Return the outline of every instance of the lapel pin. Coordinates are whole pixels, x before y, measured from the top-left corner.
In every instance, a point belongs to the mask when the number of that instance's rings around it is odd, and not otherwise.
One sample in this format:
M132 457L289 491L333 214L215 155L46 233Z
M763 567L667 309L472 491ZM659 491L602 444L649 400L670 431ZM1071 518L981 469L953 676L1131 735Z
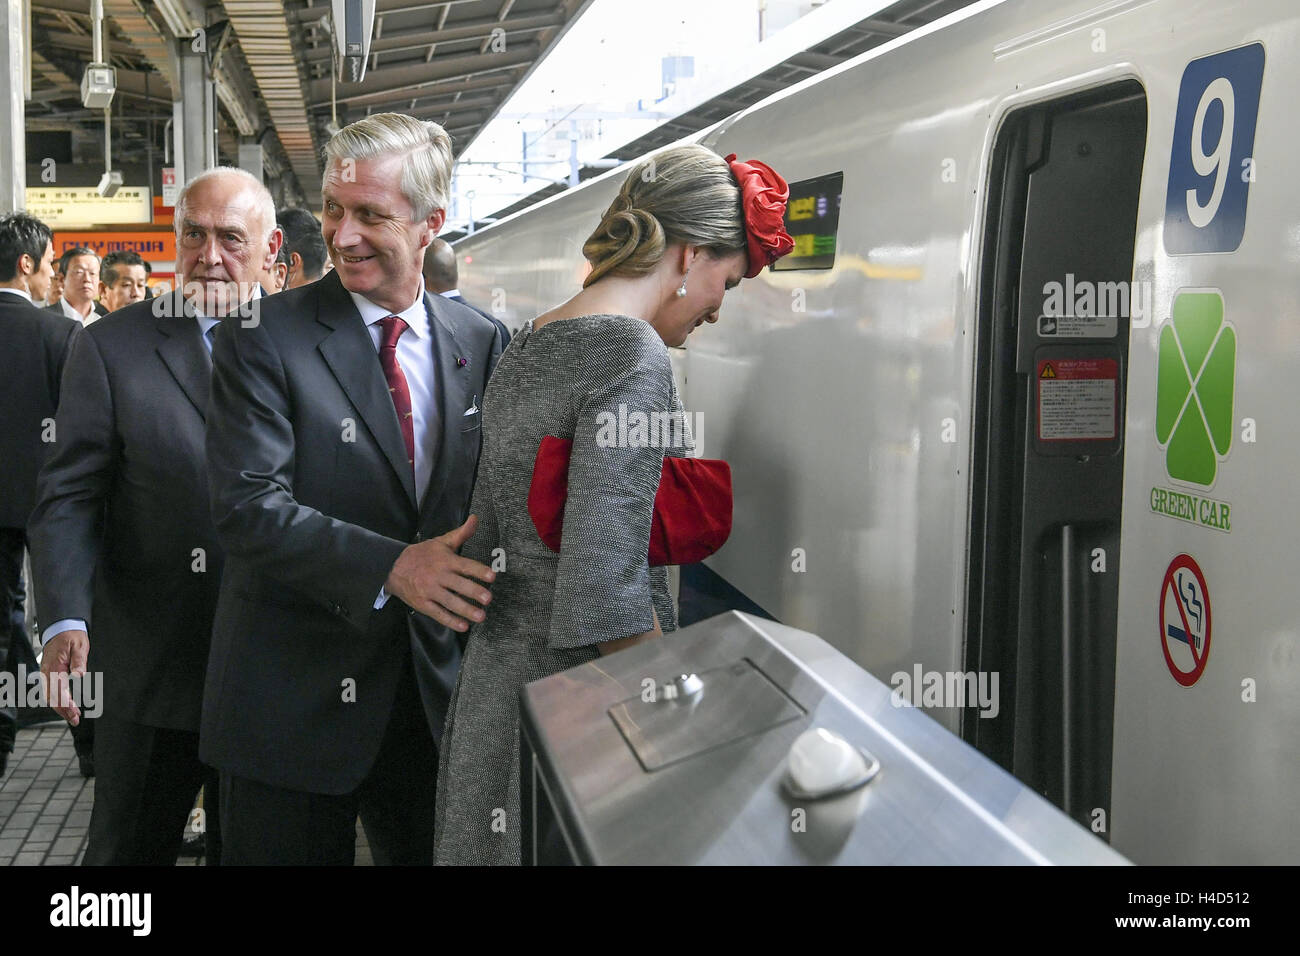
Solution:
M468 360L463 357L457 357L456 362L458 367L463 368L468 365Z

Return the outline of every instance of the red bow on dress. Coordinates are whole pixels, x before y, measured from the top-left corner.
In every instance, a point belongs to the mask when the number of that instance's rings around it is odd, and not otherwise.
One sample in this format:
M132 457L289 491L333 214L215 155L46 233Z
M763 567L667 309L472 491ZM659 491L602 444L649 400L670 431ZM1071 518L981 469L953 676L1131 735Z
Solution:
M665 457L659 487L654 501L649 547L649 566L693 564L718 551L728 538L732 525L732 490L730 467L724 460ZM528 511L541 540L553 551L560 552L572 440L545 436L539 446L528 496Z

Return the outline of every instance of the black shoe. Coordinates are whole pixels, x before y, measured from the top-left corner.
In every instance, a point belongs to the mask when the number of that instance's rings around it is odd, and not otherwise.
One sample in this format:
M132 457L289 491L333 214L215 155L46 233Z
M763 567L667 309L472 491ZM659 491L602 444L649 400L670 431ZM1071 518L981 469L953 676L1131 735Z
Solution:
M79 754L77 756L80 773L85 778L90 778L94 776L94 769L93 754Z

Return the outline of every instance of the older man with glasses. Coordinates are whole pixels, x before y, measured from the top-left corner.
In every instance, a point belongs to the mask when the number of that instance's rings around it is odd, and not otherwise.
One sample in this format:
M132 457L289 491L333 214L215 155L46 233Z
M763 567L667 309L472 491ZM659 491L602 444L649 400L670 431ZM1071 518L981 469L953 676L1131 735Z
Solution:
M88 325L107 313L107 309L94 300L99 291L101 262L99 256L91 249L84 247L75 247L64 252L59 259L56 271L62 292L57 301L46 310L63 315L83 325Z

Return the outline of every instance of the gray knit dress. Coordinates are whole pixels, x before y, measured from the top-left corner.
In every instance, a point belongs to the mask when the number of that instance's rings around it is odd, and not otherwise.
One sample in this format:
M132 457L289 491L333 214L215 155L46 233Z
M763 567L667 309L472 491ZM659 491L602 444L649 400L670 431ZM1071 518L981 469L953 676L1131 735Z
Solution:
M677 627L665 568L647 566L651 513L665 454L683 458L692 447L665 344L645 320L618 315L585 315L519 331L501 357L483 398L483 444L471 506L480 526L461 553L483 563L500 565L485 622L473 625L449 711L440 754L436 812L435 861L440 864L519 864L521 855L520 828L518 699L524 684L596 658L596 644L652 630L652 606L665 633ZM526 507L537 447L546 435L573 439L560 554L553 552L540 540ZM660 427L638 429L639 413Z

